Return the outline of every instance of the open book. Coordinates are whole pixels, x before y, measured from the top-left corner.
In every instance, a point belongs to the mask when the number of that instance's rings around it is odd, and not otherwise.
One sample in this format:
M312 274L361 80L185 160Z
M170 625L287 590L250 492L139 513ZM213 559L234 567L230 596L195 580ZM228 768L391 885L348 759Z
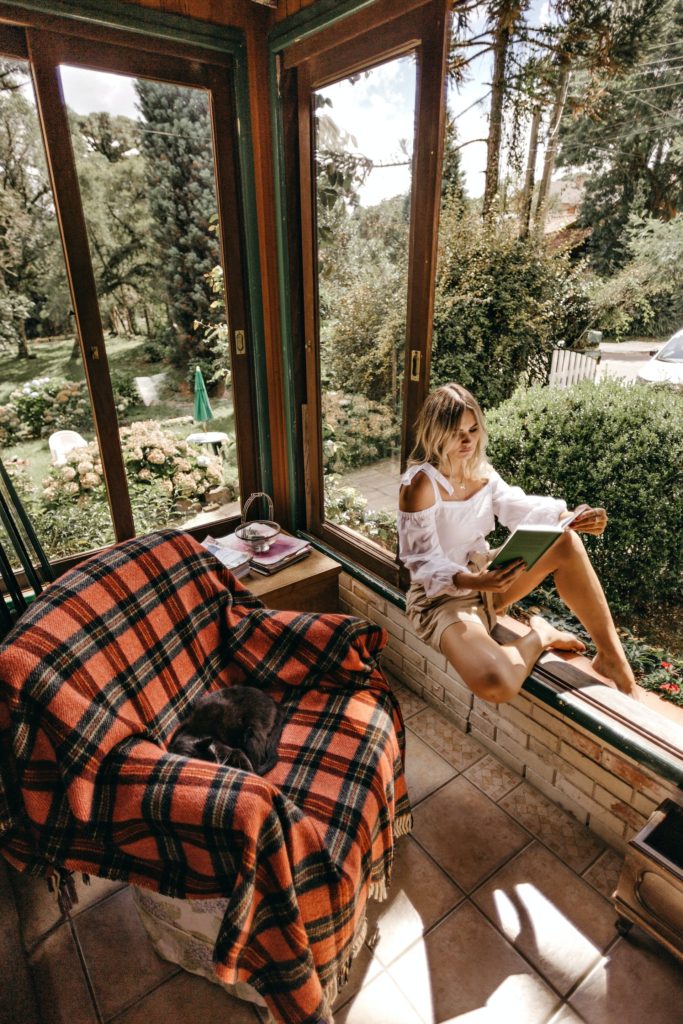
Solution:
M556 525L536 524L522 524L510 534L505 542L495 555L488 567L490 569L502 566L520 558L525 562L527 570L533 566L538 560L562 535L568 527L582 512L576 511Z

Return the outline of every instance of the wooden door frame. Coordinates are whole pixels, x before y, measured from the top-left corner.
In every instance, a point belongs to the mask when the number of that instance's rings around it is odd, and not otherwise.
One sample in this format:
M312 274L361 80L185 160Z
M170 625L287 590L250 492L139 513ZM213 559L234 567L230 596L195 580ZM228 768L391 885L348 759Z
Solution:
M364 4L341 20L295 37L282 24L272 35L272 83L281 111L280 123L275 125L281 184L281 223L286 225L279 252L285 285L289 284L290 318L299 324L298 335L283 323L283 337L292 365L299 365L303 351L306 369L305 388L293 384L288 395L291 423L302 423L305 435L301 446L290 436L290 452L295 521L329 545L396 586L400 578L399 562L378 546L324 520L320 425L321 420L317 310L314 190L312 175L312 119L310 98L313 90L366 67L373 66L406 52L417 53L415 133L411 206L403 413L401 432L402 459L410 449L415 418L428 390L445 109L445 81L449 5L447 0L408 0L399 7L390 0L381 0L370 6ZM301 230L301 269L292 265L293 252L288 237L295 233L294 222ZM296 154L290 150L295 133L289 126L294 101L298 126ZM412 381L410 367L412 350L420 352L420 372ZM290 42L279 51L275 46L283 40ZM301 311L291 317L297 303Z
M38 12L0 2L0 46L6 54L29 61L61 236L87 385L89 390L116 540L123 540L135 533L121 449L111 424L117 422L87 235L57 64L65 63L203 88L209 91L214 145L214 170L221 231L221 253L229 319L232 369L235 387L241 397L234 410L241 491L247 493L271 486L272 476L268 448L269 428L263 399L265 376L258 248L254 238L255 210L244 40L236 30L220 31L218 48L205 49L171 38L123 31L73 18L54 17L47 2ZM245 335L247 358L235 349L235 330ZM175 35L192 22L173 18ZM150 19L161 32L165 17ZM237 133L238 119L243 131Z

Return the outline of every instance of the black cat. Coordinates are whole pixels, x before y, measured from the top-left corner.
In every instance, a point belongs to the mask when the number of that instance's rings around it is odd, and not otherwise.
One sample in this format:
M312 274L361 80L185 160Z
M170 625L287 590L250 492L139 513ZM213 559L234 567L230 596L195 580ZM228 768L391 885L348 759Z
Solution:
M266 693L255 687L234 685L204 696L195 704L189 715L176 732L169 746L171 752L235 767L262 775L276 764L278 743L284 722L284 716L280 708Z

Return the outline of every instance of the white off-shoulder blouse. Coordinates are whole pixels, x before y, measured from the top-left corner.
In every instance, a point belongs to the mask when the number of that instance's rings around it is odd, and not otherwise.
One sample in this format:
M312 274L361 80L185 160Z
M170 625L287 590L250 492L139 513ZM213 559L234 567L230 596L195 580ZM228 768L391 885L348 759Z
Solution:
M486 536L495 528L495 519L511 531L524 522L554 525L567 513L566 502L553 498L525 494L521 488L508 485L494 470L480 490L467 499L446 501L442 497L437 483L451 496L453 487L432 465L424 463L410 467L400 480L402 485L408 485L418 473L423 472L433 481L435 504L419 512L398 511L399 557L409 571L412 583L421 583L428 598L433 598L446 594L461 596L472 592L453 585L453 574L466 570L473 554L490 551Z

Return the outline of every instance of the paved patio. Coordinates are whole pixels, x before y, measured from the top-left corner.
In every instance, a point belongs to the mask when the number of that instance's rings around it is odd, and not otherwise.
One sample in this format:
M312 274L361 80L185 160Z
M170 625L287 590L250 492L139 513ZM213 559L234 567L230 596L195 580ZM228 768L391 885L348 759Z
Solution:
M340 477L340 483L344 486L351 486L360 492L363 497L367 499L369 508L378 511L396 511L398 506L398 496L400 472L400 459L397 456L380 460L371 465L350 471Z

